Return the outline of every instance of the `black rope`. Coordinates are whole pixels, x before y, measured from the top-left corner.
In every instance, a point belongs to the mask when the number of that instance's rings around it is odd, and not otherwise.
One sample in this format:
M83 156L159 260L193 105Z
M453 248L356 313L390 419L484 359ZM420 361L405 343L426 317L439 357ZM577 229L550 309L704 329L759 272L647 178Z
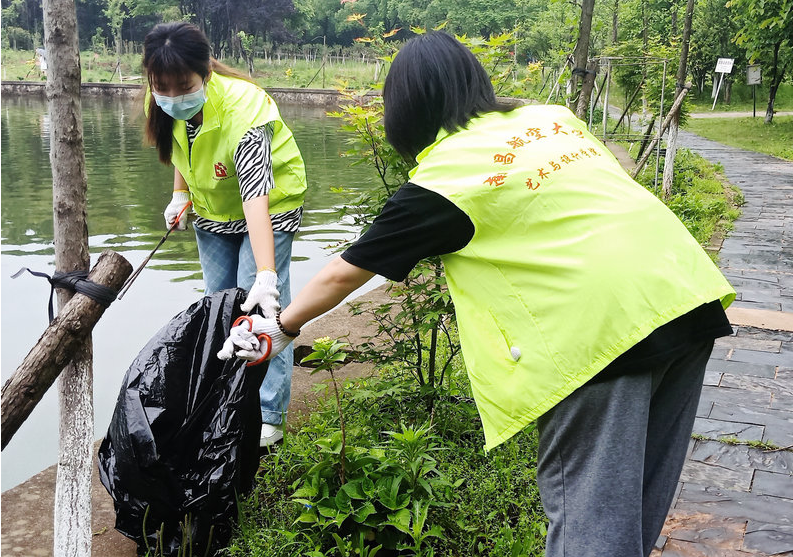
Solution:
M572 75L579 75L583 77L589 74L596 75L597 75L597 72L595 71L584 68L573 68L572 71Z
M89 280L87 280L88 272L79 270L65 273L59 272L55 272L52 277L45 273L34 271L25 266L10 277L15 279L26 271L35 276L47 279L51 286L48 307L49 322L54 320L53 301L54 290L57 288L67 289L73 292L84 294L106 308L116 299L117 292L108 287Z

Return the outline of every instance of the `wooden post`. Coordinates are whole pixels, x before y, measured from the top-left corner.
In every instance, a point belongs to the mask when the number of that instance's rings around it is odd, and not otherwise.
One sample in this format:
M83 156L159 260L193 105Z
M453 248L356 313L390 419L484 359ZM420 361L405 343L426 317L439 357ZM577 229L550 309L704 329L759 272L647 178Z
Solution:
M2 435L2 449L5 447L64 368L80 348L106 309L101 304L84 294L77 294L62 308L55 320L51 323L14 373L3 386L0 402L0 431ZM115 252L105 250L90 273L88 279L117 291L131 273L132 268L125 258Z
M61 272L88 271L89 262L86 205L87 190L80 95L81 74L76 15L74 0L43 0L44 42L49 62L46 88L51 126L50 139L50 160L52 169L55 254L55 269ZM77 557L91 554L91 486L93 437L92 354L90 336L86 338L59 379L59 404L60 410L59 453L54 506L54 557ZM59 307L64 307L72 294L62 290L58 294Z
M667 129L673 116L678 112L685 96L691 87L691 84L686 84L682 91L675 100L669 112L666 117L658 134L652 141L640 159L631 175L635 179L646 163L654 148Z

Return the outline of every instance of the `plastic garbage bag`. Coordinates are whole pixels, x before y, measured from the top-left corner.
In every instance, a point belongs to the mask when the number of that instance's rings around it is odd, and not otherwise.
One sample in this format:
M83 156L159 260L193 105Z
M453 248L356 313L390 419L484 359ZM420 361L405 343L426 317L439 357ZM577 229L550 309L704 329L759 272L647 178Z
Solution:
M259 460L258 442L261 420L258 390L267 368L267 363L246 368L244 360L221 361L217 356L234 319L243 313L239 307L246 295L242 289L229 289L207 296L173 318L143 348L126 373L107 434L98 451L100 479L114 500L117 530L137 542L139 553L145 554L147 547L159 555L176 555L182 546L183 555L203 555L208 546L211 552L227 544L237 512L236 497L252 487Z

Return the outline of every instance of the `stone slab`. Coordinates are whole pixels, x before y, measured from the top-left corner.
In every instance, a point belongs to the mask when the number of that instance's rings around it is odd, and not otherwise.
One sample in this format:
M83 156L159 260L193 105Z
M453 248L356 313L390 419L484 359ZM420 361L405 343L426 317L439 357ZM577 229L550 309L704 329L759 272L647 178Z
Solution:
M717 338L714 344L715 348L741 349L748 350L768 352L779 353L782 345L782 340L768 340L748 337L732 336Z
M744 362L739 362L710 359L706 368L709 371L738 374L754 375L764 377L775 377L776 373L776 366L765 364L756 364Z
M678 509L672 509L669 514L662 530L662 536L666 536L667 540L675 540L699 544L704 543L716 549L738 551L742 545L742 540L746 525L746 521L720 517L709 514L692 511L682 511ZM666 544L665 549L670 546Z
M793 500L793 470L786 473L780 473L763 470L755 470L751 491L759 495L769 495L777 497L781 497Z
M793 353L780 349L780 352L776 353L765 351L738 349L734 349L730 356L730 361L735 361L756 364L776 366L793 365Z
M793 452L787 451L777 451L771 452L743 445L732 445L717 441L707 441L697 440L689 459L736 470L760 470L782 474L793 474Z
M763 524L779 524L787 526L793 526L793 500L767 496L760 496L750 493L688 483L684 485L675 507L677 509L707 513L726 518L753 521ZM773 508L773 515L768 511Z
M762 407L738 404L727 405L715 402L708 417L715 419L757 424L765 426L763 441L782 446L793 445L793 411L781 410L768 407Z
M770 392L754 392L742 389L728 389L721 386L717 387L707 386L703 386L700 401L707 401L726 406L744 404L762 408L771 406L772 398ZM714 416L711 410L711 414L705 417L720 419L718 416ZM759 423L749 420L742 420L748 423Z
M777 372L777 376L773 378L756 376L742 375L722 374L719 386L727 388L738 389L754 392L770 393L775 401L778 401L787 399L787 403L793 408L793 374L788 373L782 372Z
M764 427L761 425L703 418L697 418L694 425L693 433L713 439L728 438L732 438L744 441L758 441L763 438Z
M703 385L717 387L720 383L725 373L709 371L706 371L703 382Z
M727 490L742 491L749 492L752 486L753 470L736 470L692 460L688 460L684 465L680 478L680 482L686 483L691 482L697 484L706 484L710 486Z
M744 539L743 548L747 550L754 551L764 555L780 556L785 554L790 555L793 550L793 526L778 524L765 524L750 520L747 525Z
M757 554L738 550L726 549L719 547L713 547L707 544L670 539L664 547L660 557L758 557Z
M771 311L781 313L782 309L781 302L774 301L772 302L752 302L736 301L729 307L736 309L745 309L751 311Z
M769 340L779 340L784 343L788 342L789 343L793 342L793 332L789 331L763 329L755 327L746 326L742 326L737 328L735 335L737 337L745 337Z

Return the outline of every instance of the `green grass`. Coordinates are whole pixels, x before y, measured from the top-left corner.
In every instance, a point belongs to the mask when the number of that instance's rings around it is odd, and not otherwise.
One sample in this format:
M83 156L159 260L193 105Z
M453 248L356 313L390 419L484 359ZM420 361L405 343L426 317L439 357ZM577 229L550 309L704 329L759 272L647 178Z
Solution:
M332 88L339 84L344 84L353 89L374 87L376 74L382 79L382 65L369 62L363 62L359 59L348 59L344 62L329 62L322 71L321 60L307 60L301 55L269 60L255 59L252 80L265 87L314 88L323 88ZM43 80L44 76L35 65L35 56L33 51L2 49L2 80L15 81L21 80L36 81ZM81 57L82 81L119 83L121 80L116 70L117 60L114 54L97 54L91 51L82 51ZM140 53L122 55L120 67L124 82L140 83L143 73ZM247 66L241 61L225 59L224 63L247 74Z
M752 86L741 84L733 84L730 103L724 101L724 93L722 90L713 112L749 112L753 111ZM713 100L710 95L710 86L701 95L695 90L686 97L690 112L710 112L713 105ZM793 84L785 83L779 87L776 95L774 107L776 111L793 111ZM758 115L764 115L767 107L769 93L767 85L756 86L756 108Z
M749 150L768 154L788 160L793 160L793 116L775 116L771 124L765 125L761 114L757 117L723 118L713 119L709 118L695 119L689 119L685 125L686 129L709 139L725 144Z

